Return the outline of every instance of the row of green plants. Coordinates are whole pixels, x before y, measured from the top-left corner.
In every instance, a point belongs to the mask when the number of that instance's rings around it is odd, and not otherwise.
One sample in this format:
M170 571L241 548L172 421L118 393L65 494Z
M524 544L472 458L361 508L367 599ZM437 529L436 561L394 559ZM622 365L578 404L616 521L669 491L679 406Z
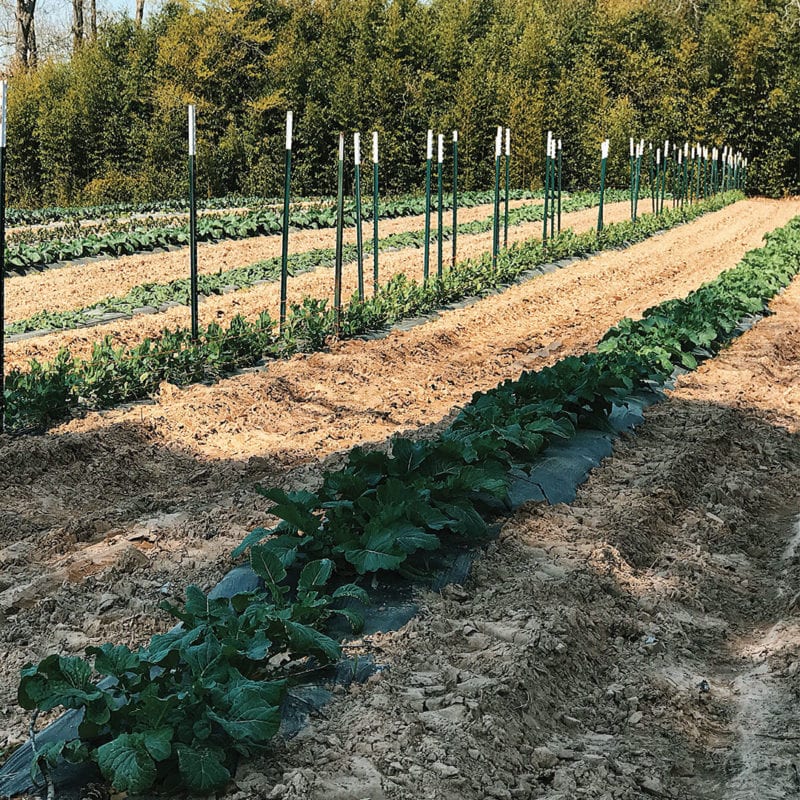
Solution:
M71 238L49 238L46 234L37 241L9 241L6 250L5 265L7 269L23 274L33 268L40 268L52 263L102 255L122 256L144 251L186 245L190 242L189 225L187 221L174 225L157 224L150 221L139 225L127 226L107 232L87 232ZM197 239L202 242L280 234L282 230L282 213L267 207L246 212L199 216L197 223ZM336 223L335 207L319 205L296 209L290 213L290 225L296 229L313 229L333 227ZM393 218L424 213L425 198L406 197L395 200L386 200L380 204L380 218ZM473 192L459 196L459 206L468 207L491 202L494 196L488 192ZM344 225L351 226L356 225L356 210L354 204L348 204L344 214ZM514 199L531 199L534 194L524 191L514 191L509 194ZM364 207L362 215L363 220L371 219L371 209Z
M601 232L591 231L577 234L568 229L544 244L532 240L507 250L493 268L490 255L466 261L444 272L442 278L419 284L400 273L379 289L375 296L361 301L355 295L339 314L324 300L307 298L291 307L283 332L276 332L274 321L265 313L254 323L237 316L226 330L215 323L202 330L195 342L188 329L165 330L158 339L147 338L134 347L115 347L109 337L97 343L88 359L77 359L63 348L51 362L30 361L27 369L14 368L7 374L5 394L7 429L40 429L68 416L73 409L83 408L98 409L154 395L163 381L179 385L217 379L237 369L258 363L263 357L273 358L321 350L335 333L343 337L357 336L415 315L426 313L468 296L481 295L511 281L538 264L626 245L741 199L741 193L726 193L682 209L671 209L660 215L642 215L635 223L628 221L606 226Z
M309 667L341 658L341 647L328 623L334 614L343 615L358 629L358 606L370 599L362 584L369 585L374 573L398 571L412 577L428 570L427 555L447 544L483 542L499 501L508 503L512 479L530 469L549 442L570 438L579 428L606 429L613 406L641 390L662 386L677 367L693 369L699 356L712 356L729 340L742 316L767 311L767 302L800 271L800 217L770 235L764 247L748 253L738 265L682 299L671 300L647 310L639 321L626 319L606 333L596 350L505 382L485 393L476 393L449 428L431 440L395 436L388 451L352 450L344 466L324 474L320 490L288 493L278 487L261 491L274 502L269 512L279 523L252 531L233 554L247 556L264 589L217 600L191 585L180 608L164 603L163 608L183 624L135 651L111 643L87 649L86 658L52 655L23 669L17 697L22 707L38 714L62 707L84 711L76 740L55 742L39 750L32 772L49 771L59 758L94 763L117 790L133 792L186 789L201 794L224 788L239 758L266 749L279 727L280 704L289 686L304 679ZM269 658L289 652L289 664L269 666Z
M72 220L94 220L111 217L116 218L124 216L171 212L186 212L189 208L189 199L179 198L159 201L136 203L119 202L99 205L32 208L9 207L6 211L6 222L8 226L41 225ZM196 199L198 209L218 210L237 207L255 207L282 203L282 198L268 198L256 196L229 195L224 197ZM301 198L295 202L304 202Z
M60 312L41 311L29 317L6 325L7 335L43 330L73 329L96 320L104 313L130 314L136 309L146 307L158 308L167 302L189 305L191 286L189 277L162 283L149 282L135 287L122 296L109 297L79 309ZM280 278L281 258L275 257L250 265L198 276L198 294L203 297L221 294L232 289L247 289L262 281L276 281ZM288 273L294 276L321 268L333 268L335 261L335 248L319 248L289 256ZM424 243L424 229L393 234L379 240L379 251L385 251L412 247L421 248ZM543 219L543 205L526 205L509 211L509 225L515 226ZM568 213L596 205L599 197L597 193L580 193L563 200L563 210ZM460 235L479 234L492 228L492 216L485 219L459 224L457 230ZM357 248L348 244L342 252L345 262L357 259ZM444 226L443 235L448 239L452 234L452 227ZM617 193L622 200L624 192L608 193L615 202Z

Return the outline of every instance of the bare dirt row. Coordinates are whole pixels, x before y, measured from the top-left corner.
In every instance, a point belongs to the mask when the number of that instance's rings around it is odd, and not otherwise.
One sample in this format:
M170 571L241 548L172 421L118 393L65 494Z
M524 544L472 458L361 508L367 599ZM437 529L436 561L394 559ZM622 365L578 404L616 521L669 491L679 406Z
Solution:
M320 470L354 444L380 444L395 432L440 424L477 390L592 346L612 323L664 299L682 295L736 263L745 251L759 245L762 235L800 211L799 202L746 201L623 251L609 252L516 287L417 328L376 341L342 343L329 352L269 365L264 371L237 376L212 387L194 386L182 392L166 385L154 404L86 416L39 438L0 439L0 482L5 496L0 516L0 639L7 655L0 667L0 749L23 738L27 723L13 702L20 665L54 650L79 653L86 644L112 639L136 644L170 623L156 608L161 599L180 596L189 581L208 586L230 564L227 554L249 528L264 522L267 503L252 490L254 482L298 487L318 482Z
M61 347L68 347L74 356L88 357L95 342L109 334L116 345L134 346L147 337L157 337L164 328L189 327L191 310L185 306L169 308L164 313L143 315L93 327L55 333L8 343L6 349L6 368L24 367L31 358L51 359ZM237 314L253 320L266 310L276 320L279 314L279 282L272 282L226 295L206 298L200 305L200 317L203 325L213 321L225 326ZM298 276L289 280L288 301L298 303L305 297L333 299L334 270L321 268ZM379 259L380 282L385 283L394 275L402 273L420 281L423 276L423 251L416 248L406 248L399 251L382 254ZM492 233L458 237L459 259L478 257L492 248ZM562 224L578 231L587 230L596 225L597 213L595 208L564 215ZM509 244L541 234L541 222L509 228ZM348 299L358 289L357 264L351 263L343 269L343 298ZM617 203L607 207L604 218L609 222L625 219L629 213L628 203ZM366 290L372 292L372 262L371 258L365 260ZM435 247L431 255L431 269L436 270Z
M552 800L673 798L677 800L786 800L800 796L798 726L800 722L800 516L800 280L773 305L776 315L761 322L722 355L681 381L668 402L647 411L645 424L616 445L614 455L592 474L571 506L526 505L504 525L500 539L478 563L467 585L424 597L422 614L398 633L375 637L374 652L387 669L367 685L340 696L296 739L260 763L241 768L230 798L411 800L422 797L450 800L545 798Z
M189 267L187 247L169 252L145 253L73 264L61 268L10 276L7 281L7 316L9 321L24 319L39 311L64 311L84 307L110 296L121 296L134 287L148 282L165 283L188 275ZM198 270L203 274L213 274L281 255L281 235L199 244L198 249ZM289 253L294 254L317 248L332 248L335 244L335 228L291 231L289 241ZM379 237L423 229L424 215L379 221ZM483 205L459 210L459 222L469 222L484 219L492 213L493 205ZM364 242L372 242L372 222L363 225ZM355 243L356 228L345 229L345 243ZM533 201L510 201L511 209L537 202ZM449 213L445 217L447 225L451 219Z

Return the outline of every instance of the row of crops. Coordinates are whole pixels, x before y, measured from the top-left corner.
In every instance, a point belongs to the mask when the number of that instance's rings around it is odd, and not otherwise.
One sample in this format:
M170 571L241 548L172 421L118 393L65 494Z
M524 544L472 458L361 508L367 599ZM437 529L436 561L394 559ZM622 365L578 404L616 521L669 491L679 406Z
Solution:
M646 311L640 321L624 320L605 335L594 352L564 360L474 396L447 430L429 441L395 437L388 452L353 449L344 466L325 474L317 492L266 489L278 525L254 529L233 554L246 557L264 587L218 600L191 586L183 604L163 606L181 625L135 651L112 643L88 649L86 658L52 655L23 670L18 701L34 714L61 708L82 710L83 717L75 737L40 746L34 770L46 775L59 760L94 763L117 790L135 793L150 790L208 792L222 788L230 780L238 758L266 749L279 729L282 699L310 668L342 658L341 639L333 633L333 618L343 617L358 631L361 605L369 602L369 587L375 573L397 572L408 577L425 568L427 555L450 543L482 543L499 504L506 504L513 477L528 472L549 442L568 439L581 429L604 427L614 406L637 392L663 386L676 368L694 369L700 359L712 356L730 339L743 316L765 311L767 302L800 271L800 219L770 234L764 247L748 253L738 265L682 299L670 300ZM507 281L539 263L545 252L538 241L502 253L495 273L489 258L451 269L453 285L431 280L426 286L406 286L407 297L423 305L441 301L470 275ZM661 221L647 215L591 233L594 247L615 246L724 203L726 195L689 208L665 210ZM582 238L568 232L554 238L565 254ZM290 655L276 667L278 653Z
M323 299L307 297L292 306L282 329L265 313L253 323L237 316L226 329L214 323L194 334L190 329L165 330L158 339L146 339L134 347L115 347L108 338L96 344L89 359L77 359L64 349L50 362L31 361L27 369L12 369L5 378L6 424L10 430L42 429L78 409L109 407L117 403L144 398L156 392L163 380L178 385L217 379L238 369L259 363L263 358L277 358L322 349L331 336L350 337L381 328L408 317L426 313L466 297L480 295L514 280L531 267L568 257L577 256L638 241L654 233L741 199L741 193L725 193L687 207L666 210L662 215L643 215L636 221L607 225L602 232L590 231L579 235L568 229L543 243L535 240L511 247L495 261L491 256L466 261L444 271L442 277L418 283L401 274L378 288L372 297L355 297L340 310Z
M190 304L191 284L189 277L162 283L150 282L133 287L124 295L108 297L84 307L62 312L41 311L27 318L6 324L6 336L34 331L69 330L104 318L109 314L129 315L142 309L157 309L163 306L176 304L186 305ZM275 257L248 265L198 276L197 291L200 297L208 297L236 290L246 289L267 281L278 281L281 269L281 257ZM289 260L288 270L291 277L322 268L333 268L336 252L334 248L318 248L292 255ZM373 246L380 253L407 248L422 248L425 241L424 229L391 234L379 239ZM542 220L545 214L542 204L527 204L510 210L506 222L512 227ZM577 193L564 200L563 207L566 212L576 211L597 205L598 193ZM473 235L487 232L492 229L493 217L489 216L482 220L457 224L458 235ZM358 258L358 247L346 245L342 255L344 263L354 261ZM624 200L625 194L622 190L609 193L611 200ZM453 226L444 226L442 235L446 240L453 237ZM429 233L429 244L435 240Z
M190 244L190 226L187 220L167 222L156 219L122 222L112 220L97 224L91 230L70 229L75 235L68 238L63 230L43 231L10 235L6 247L5 265L7 270L23 274L27 271L54 263L101 255L118 256ZM201 216L197 221L197 241L206 242L279 234L283 227L282 213L268 209L257 209L252 211ZM334 207L315 206L293 210L290 214L289 225L296 230L310 230L333 227L338 217ZM381 220L422 214L425 207L423 198L408 196L403 198L383 200L378 213ZM459 195L458 202L464 208L492 202L492 194L488 192L467 192ZM356 225L355 205L350 204L345 210L343 224ZM513 191L510 199L531 199L536 195L526 191ZM370 213L362 213L362 220L372 219ZM451 208L449 201L444 201L444 207Z

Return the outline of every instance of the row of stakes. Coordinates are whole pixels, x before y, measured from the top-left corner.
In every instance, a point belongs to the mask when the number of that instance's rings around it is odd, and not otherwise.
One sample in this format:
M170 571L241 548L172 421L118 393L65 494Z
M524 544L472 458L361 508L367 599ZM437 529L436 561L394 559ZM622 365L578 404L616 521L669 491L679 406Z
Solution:
M674 207L733 188L744 189L749 161L727 145L723 150L685 143L682 149L666 141L663 148L648 147L648 175L653 213L662 213L668 186ZM492 231L492 266L496 267L500 250L501 208L503 204L503 249L508 248L511 130L498 125L495 142L494 208ZM542 242L546 243L561 231L562 165L562 140L548 131L546 145ZM188 121L191 330L194 340L199 336L196 181L196 111L194 105L188 105ZM280 292L280 326L283 331L287 314L289 220L292 162L293 112L289 110L286 115L284 200L283 205ZM338 153L334 285L334 309L337 330L342 308L345 134L340 133ZM0 82L0 265L5 265L6 154L7 80ZM353 135L358 297L364 299L360 132ZM434 132L428 129L426 147L423 278L426 283L430 278L430 261ZM444 248L444 203L443 190L444 134L437 134L436 182L437 198L437 279L443 276ZM379 160L378 131L372 133L373 186L372 209L373 235L373 286L376 293L379 285L378 236ZM637 219L645 144L630 138L630 188L631 220ZM452 219L450 264L455 266L458 249L458 130L452 131ZM4 428L5 406L5 270L0 268L0 433ZM600 189L597 231L602 230L609 140L601 142Z

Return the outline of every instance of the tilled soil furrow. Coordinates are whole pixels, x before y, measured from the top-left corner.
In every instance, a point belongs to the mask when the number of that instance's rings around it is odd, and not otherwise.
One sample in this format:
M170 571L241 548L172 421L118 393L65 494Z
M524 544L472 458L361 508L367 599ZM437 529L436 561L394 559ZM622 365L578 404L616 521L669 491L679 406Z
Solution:
M164 283L189 275L188 249L183 248L172 252L146 253L68 265L61 268L10 276L7 281L7 317L10 322L23 319L45 309L52 312L70 310L86 306L110 296L118 296L143 283ZM201 274L211 274L281 256L281 236L272 235L240 240L228 240L212 243L201 243L198 247L198 269ZM335 243L335 228L291 231L289 239L289 253L294 254L318 248L332 248ZM379 220L379 237L423 229L424 215ZM463 223L484 219L492 213L492 204L459 209L459 220ZM372 239L372 222L363 225L365 249L369 250ZM356 229L352 226L345 229L345 243L355 243ZM510 201L511 208L537 203L530 200Z
M135 644L170 623L156 608L160 599L181 595L188 581L206 586L226 568L228 550L265 517L267 502L252 491L253 482L312 487L319 478L321 459L335 456L353 445L384 441L393 433L445 421L453 407L467 402L473 392L592 346L611 324L668 297L681 296L736 263L745 251L759 245L763 232L781 224L800 211L798 202L747 201L623 251L609 252L495 295L415 329L372 342L345 342L332 351L272 364L261 372L237 376L211 387L164 388L156 403L89 416L69 423L47 437L0 440L0 480L4 487L5 516L0 527L0 560L9 579L0 589L0 633L8 654L0 670L0 703L11 738L22 736L26 723L12 702L20 665L54 650L79 653L86 644L111 639ZM587 651L579 659L595 659L597 654Z
M84 357L89 355L95 342L108 334L116 345L134 346L147 337L157 337L164 328L189 327L191 318L188 306L168 308L164 313L143 315L89 328L59 332L6 344L6 369L23 368L31 358L52 359L61 347L68 347L75 356ZM200 304L200 323L218 322L224 326L237 314L253 320L266 310L276 320L279 314L279 282L271 282L226 295L204 298ZM305 297L333 299L333 270L322 268L293 278L289 281L288 301L298 303ZM380 282L384 283L396 274L403 273L414 279L423 280L423 251L417 248L406 248L399 251L382 254L379 259ZM491 231L483 234L459 237L459 259L477 257L491 249ZM597 212L595 208L563 216L563 225L586 231L596 224ZM357 267L352 262L344 267L342 296L345 300L358 290ZM509 243L520 241L540 234L541 222L509 228ZM627 203L617 203L607 207L605 218L607 222L624 219L629 212ZM365 259L366 292L372 292L372 260ZM436 270L436 255L433 247L431 254L431 270Z
M312 721L300 739L284 745L269 759L241 768L231 798L254 790L273 800L312 800L347 795L403 800L421 797L480 799L525 797L705 800L787 800L798 797L800 654L800 618L798 609L800 477L800 279L772 304L775 312L697 372L682 379L669 401L646 411L644 426L616 443L614 455L592 474L571 506L527 505L506 522L498 542L476 565L469 583L425 598L421 615L399 633L374 637L373 646L389 668L377 680L348 692Z

